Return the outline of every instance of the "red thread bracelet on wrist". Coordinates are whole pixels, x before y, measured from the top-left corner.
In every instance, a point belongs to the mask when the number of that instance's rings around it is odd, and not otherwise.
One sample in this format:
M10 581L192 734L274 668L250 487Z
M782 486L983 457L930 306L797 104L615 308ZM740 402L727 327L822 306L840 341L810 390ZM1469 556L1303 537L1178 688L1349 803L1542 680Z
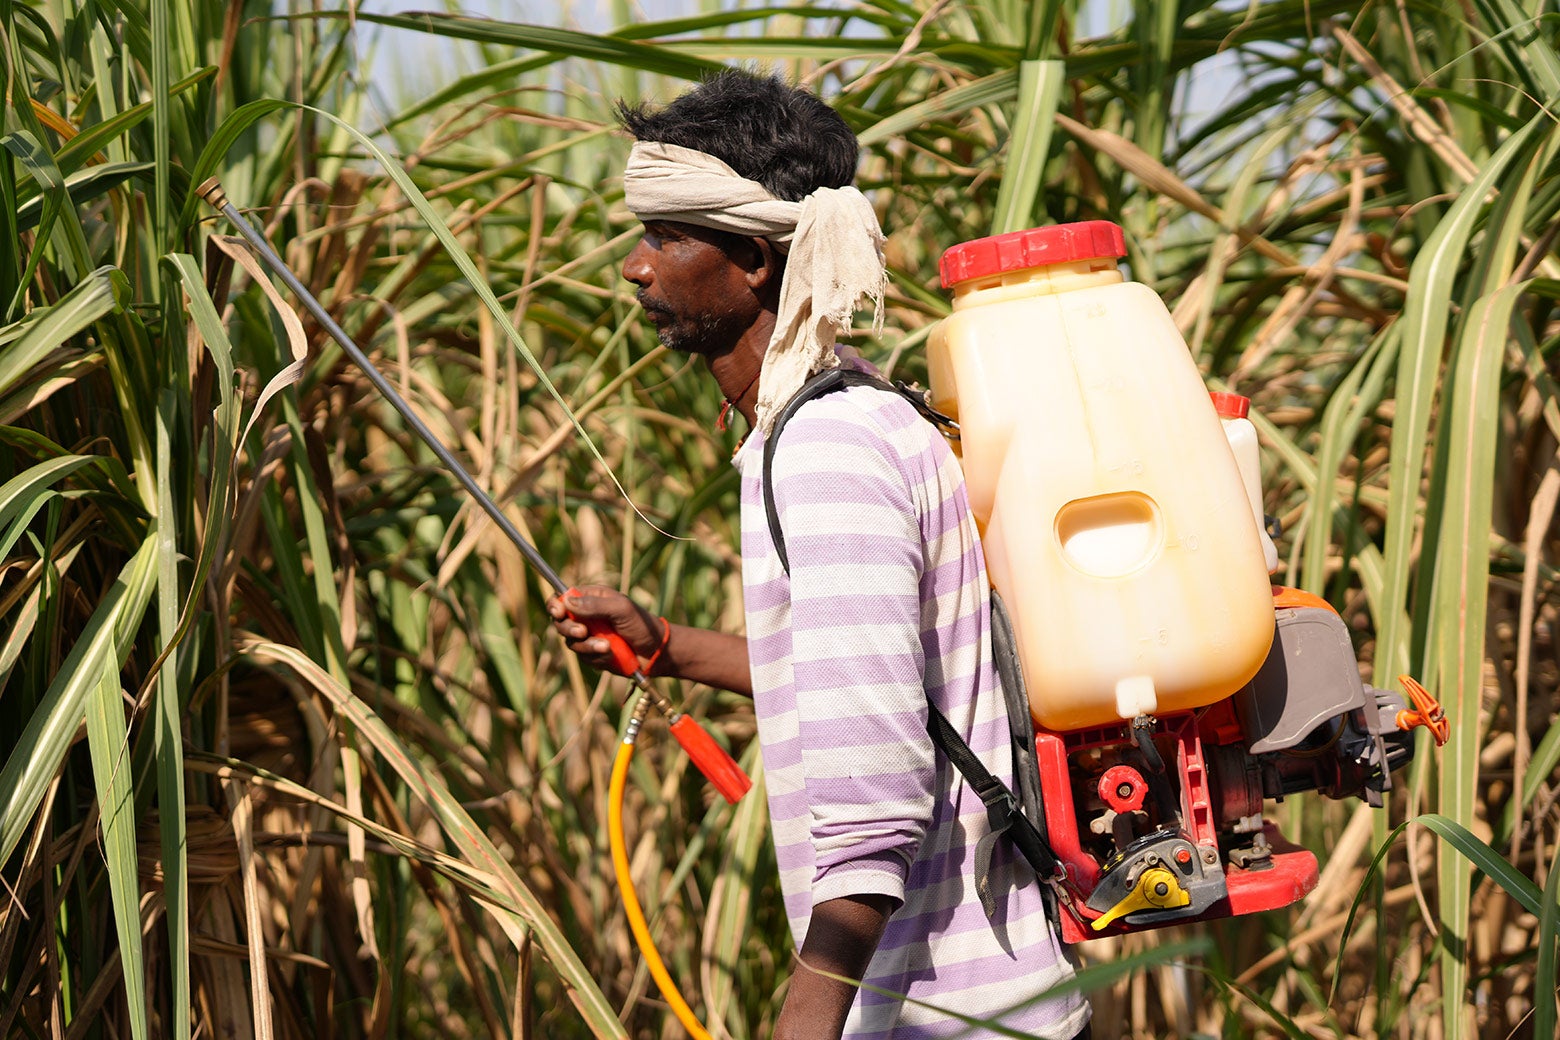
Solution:
M663 626L663 635L660 643L653 653L647 657L643 672L648 676L653 674L653 670L659 658L668 645L670 636L670 623L665 617L658 617Z

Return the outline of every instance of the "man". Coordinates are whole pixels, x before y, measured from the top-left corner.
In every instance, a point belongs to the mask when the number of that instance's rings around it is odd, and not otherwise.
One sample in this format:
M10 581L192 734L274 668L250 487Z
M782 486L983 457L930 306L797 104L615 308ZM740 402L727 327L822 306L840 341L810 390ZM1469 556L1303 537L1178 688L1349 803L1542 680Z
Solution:
M1086 1031L1088 1008L1078 996L1034 999L1071 975L1032 871L1004 841L990 868L996 911L989 919L974 888L974 846L989 829L983 804L927 737L927 704L935 704L994 774L1012 782L1006 716L991 656L987 578L957 462L936 430L895 393L858 385L809 401L788 421L773 465L773 493L790 566L782 566L764 516L762 453L777 414L812 372L839 363L834 344L864 294L880 304L885 283L877 216L852 186L859 146L843 121L821 100L776 81L728 70L661 109L622 108L623 125L637 139L625 175L625 197L646 231L623 265L664 345L703 358L725 397L753 428L734 460L742 474L742 547L747 637L664 624L611 590L593 590L548 604L559 632L590 664L611 669L605 645L575 619L606 619L658 673L748 694L754 698L783 894L800 954L775 1031L776 1038L972 1036L963 1022L937 1010L841 982L834 975L1043 1037L1065 1040Z

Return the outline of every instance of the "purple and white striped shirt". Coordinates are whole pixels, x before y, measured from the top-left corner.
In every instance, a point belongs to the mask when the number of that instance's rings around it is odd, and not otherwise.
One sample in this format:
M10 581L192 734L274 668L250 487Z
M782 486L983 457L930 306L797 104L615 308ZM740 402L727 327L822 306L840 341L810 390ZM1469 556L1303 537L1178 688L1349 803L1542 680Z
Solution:
M1073 971L1047 918L1033 873L1007 842L998 842L989 872L999 911L988 921L975 890L973 862L977 840L989 830L985 808L954 767L936 751L925 729L928 699L939 708L992 773L1012 785L1012 767L1003 702L991 653L987 576L958 463L937 431L895 393L857 385L805 404L786 426L773 468L774 496L791 564L787 578L769 535L761 491L763 437L756 432L733 459L742 475L742 551L747 635L760 743L782 889L795 943L803 945L814 905L848 895L885 894L900 900L863 981L881 989L1046 1038L1071 1039L1087 1021L1088 1007L1077 993L1038 1001L1034 997L1070 977ZM854 1040L978 1036L965 1022L939 1011L863 989L858 995L844 1034Z

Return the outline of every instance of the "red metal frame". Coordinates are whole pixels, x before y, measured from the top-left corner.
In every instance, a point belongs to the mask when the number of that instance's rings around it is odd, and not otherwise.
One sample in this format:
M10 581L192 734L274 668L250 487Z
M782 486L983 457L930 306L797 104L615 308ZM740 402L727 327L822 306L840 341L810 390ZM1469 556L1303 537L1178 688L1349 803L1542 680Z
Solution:
M1198 916L1147 924L1130 924L1120 919L1098 932L1089 927L1090 914L1083 904L1099 882L1100 865L1082 846L1068 763L1069 754L1131 742L1125 725L1061 734L1036 728L1036 753L1042 786L1048 838L1066 873L1065 885L1073 898L1060 900L1063 942L1075 943L1117 934L1278 909L1296 902L1314 889L1320 873L1315 855L1286 841L1271 822L1263 829L1274 852L1264 869L1244 869L1232 864L1225 866L1226 895ZM1225 701L1201 712L1162 717L1158 731L1174 733L1182 789L1184 821L1195 845L1217 848L1218 838L1202 736L1206 733L1216 744L1229 742L1220 738L1239 733L1238 721Z
M1201 849L1218 847L1217 827L1213 818L1212 797L1206 760L1203 754L1196 715L1185 717L1175 731L1177 746L1177 762L1181 783L1183 821L1194 844Z

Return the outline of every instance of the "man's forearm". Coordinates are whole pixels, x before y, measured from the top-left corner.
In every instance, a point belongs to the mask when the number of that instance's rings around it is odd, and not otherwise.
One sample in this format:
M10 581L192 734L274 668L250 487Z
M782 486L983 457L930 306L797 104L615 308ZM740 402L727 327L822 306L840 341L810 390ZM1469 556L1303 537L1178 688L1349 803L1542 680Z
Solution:
M838 1040L858 990L853 980L860 980L866 973L889 918L898 902L887 895L862 895L827 900L814 907L798 966L794 972L774 1035L774 1040Z
M675 624L671 628L666 647L653 670L654 675L670 676L727 690L752 697L752 685L745 637Z

